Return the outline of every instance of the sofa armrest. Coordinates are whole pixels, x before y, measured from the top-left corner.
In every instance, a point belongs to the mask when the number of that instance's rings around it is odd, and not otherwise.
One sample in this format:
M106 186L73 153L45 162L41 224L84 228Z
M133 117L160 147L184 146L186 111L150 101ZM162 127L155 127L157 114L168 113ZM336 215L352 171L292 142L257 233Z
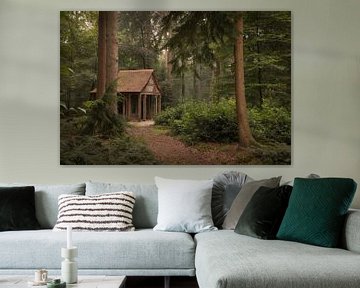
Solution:
M345 220L344 226L343 237L343 248L347 249L347 250L355 252L360 253L360 210L349 210Z

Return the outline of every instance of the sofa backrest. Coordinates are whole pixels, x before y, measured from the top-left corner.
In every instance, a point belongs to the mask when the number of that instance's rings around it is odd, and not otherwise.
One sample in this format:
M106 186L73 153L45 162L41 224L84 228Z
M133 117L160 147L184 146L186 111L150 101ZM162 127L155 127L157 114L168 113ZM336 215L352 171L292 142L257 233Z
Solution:
M157 224L158 204L158 195L157 188L155 184L138 184L114 183L92 182L91 181L86 183L86 195L96 195L105 193L125 191L130 191L134 193L136 198L135 204L133 212L133 223L136 229L143 228L153 228Z
M35 202L36 216L41 228L46 229L52 229L55 225L57 220L58 212L58 197L62 194L85 195L85 183L77 184L71 184L49 185L30 184L16 183L0 183L0 186L5 187L33 186L34 186L35 190Z

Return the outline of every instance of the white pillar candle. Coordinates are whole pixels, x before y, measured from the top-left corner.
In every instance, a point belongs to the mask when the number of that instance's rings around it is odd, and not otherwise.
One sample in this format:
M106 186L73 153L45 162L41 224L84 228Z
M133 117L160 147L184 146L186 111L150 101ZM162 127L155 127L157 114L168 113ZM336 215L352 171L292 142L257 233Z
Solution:
M72 226L68 225L70 226L67 226L67 247L68 249L72 248Z

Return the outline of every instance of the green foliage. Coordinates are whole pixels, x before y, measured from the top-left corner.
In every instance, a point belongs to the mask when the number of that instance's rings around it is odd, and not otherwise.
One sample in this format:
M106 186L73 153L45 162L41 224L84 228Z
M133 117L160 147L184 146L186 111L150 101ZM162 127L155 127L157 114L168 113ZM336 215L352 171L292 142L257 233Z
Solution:
M154 157L144 144L135 141L127 136L123 136L107 141L95 136L75 136L62 139L60 148L61 152L60 163L64 165L124 165L128 164L137 165L141 164L146 165L157 164Z
M84 102L84 106L87 112L86 116L87 115L82 132L83 135L100 135L103 137L107 137L109 138L115 136L120 135L124 132L126 124L125 120L120 116L112 111L111 106L114 101L114 96L110 93L116 84L116 81L115 81L107 87L104 96L100 99L89 101ZM121 96L117 96L120 98L115 100L117 102L121 100Z
M174 71L178 74L186 69L184 66L187 60L194 60L199 63L202 62L211 64L214 59L214 54L212 48L213 43L223 44L229 38L235 36L234 31L234 19L238 16L238 12L212 11L170 11L162 20L163 34L172 31L172 35L166 43L166 47L170 48L174 53L172 61Z
M227 143L236 141L237 137L237 123L235 111L235 101L231 99L227 100L223 99L217 102L195 102L191 101L169 108L160 114L156 119L156 124L169 126L172 133L176 135L180 135L187 143L192 144L197 143L202 141L207 142L214 142Z
M153 155L144 144L134 140L125 134L119 135L110 139L105 139L99 136L83 135L80 134L86 121L86 116L74 117L62 118L60 121L60 135L61 139L60 144L60 162L64 165L114 165L137 164L151 165L152 164L158 164Z
M89 92L93 87L95 82L96 76L97 46L97 12L89 11L61 11L60 14L60 98L68 107L79 106L84 100L88 99Z
M234 99L221 99L220 101L212 102L195 102L191 101L166 109L156 117L155 124L158 125L168 126L173 134L181 136L185 141L191 144L202 142L212 142L227 143L236 142L238 138L236 111ZM265 101L261 107L254 107L249 109L249 120L253 135L255 139L261 142L274 142L291 144L291 113L282 107L275 107L271 105L269 101Z
M248 103L252 105L260 106L265 99L271 100L273 105L285 107L290 110L291 98L291 12L287 11L249 11L245 13L245 43L244 47L245 75L246 90Z
M255 165L259 164L264 165L290 165L291 163L291 150L290 146L283 144L275 144L277 145L268 146L264 146L260 148L255 149L252 153L252 159L253 159L251 164L255 164Z
M84 108L80 107L70 107L69 109L65 103L61 102L60 105L60 117L78 116L84 115L86 114L86 110Z
M254 107L249 110L249 116L250 126L252 130L253 135L257 140L264 141L269 141L282 143L291 144L291 113L286 109L282 107L278 107L271 105L269 101L264 101L261 107Z
M237 123L235 111L235 104L233 100L221 100L218 102L213 103L199 102L192 106L184 115L178 129L188 143L207 142L212 142L227 143L232 142L237 139Z
M155 124L158 125L170 126L172 125L174 121L181 120L186 111L190 108L193 103L191 102L187 102L174 106L175 107L170 107L163 111L155 117Z
M119 41L119 66L128 69L155 68L154 67L157 63L159 58L158 56L160 52L159 47L159 39L157 23L161 13L157 11L121 11L119 18L119 31L118 35Z
M113 113L109 108L109 106L103 98L92 101L88 101L84 103L84 105L88 111L85 124L82 130L82 135L101 135L105 137L110 137L120 135L124 132L125 126L125 122L122 117L118 115Z
M267 144L262 144L254 146L244 149L238 149L235 157L236 159L236 163L250 165L291 165L291 146L287 145L283 143L265 143Z
M234 81L234 61L233 48L236 35L235 22L240 12L224 11L217 12L211 11L172 11L165 16L162 21L164 33L171 30L171 37L166 38L166 45L173 54L172 61L174 74L185 74L185 95L177 95L183 99L189 99L190 95L197 96L191 92L192 81L189 74L198 63L202 70L211 69L212 76L201 79L202 83L210 80L211 93L207 94L213 99L218 100L222 97L231 97L234 93L235 88ZM244 56L246 97L249 104L253 106L261 106L264 99L270 99L276 106L283 106L290 110L291 98L291 13L287 11L243 11L244 21Z

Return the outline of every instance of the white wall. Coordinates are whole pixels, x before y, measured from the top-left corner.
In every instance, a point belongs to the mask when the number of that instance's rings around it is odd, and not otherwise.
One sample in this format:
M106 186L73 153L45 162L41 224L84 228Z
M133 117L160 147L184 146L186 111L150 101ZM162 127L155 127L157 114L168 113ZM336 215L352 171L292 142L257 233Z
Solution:
M360 184L360 35L358 30L360 26L360 0L305 0L301 1L279 0L222 0L183 0L179 1L159 0L114 0L108 1L86 0L0 0L0 182L57 183L71 183L89 180L139 182L152 182L155 175L179 178L209 178L221 171L233 169L245 172L255 178L283 175L285 180L295 176L304 176L310 173L317 173L323 176L340 176L353 178ZM251 10L291 10L293 22L292 76L293 86L293 158L291 166L123 166L69 167L59 166L59 10L86 10ZM360 187L353 206L360 207Z

